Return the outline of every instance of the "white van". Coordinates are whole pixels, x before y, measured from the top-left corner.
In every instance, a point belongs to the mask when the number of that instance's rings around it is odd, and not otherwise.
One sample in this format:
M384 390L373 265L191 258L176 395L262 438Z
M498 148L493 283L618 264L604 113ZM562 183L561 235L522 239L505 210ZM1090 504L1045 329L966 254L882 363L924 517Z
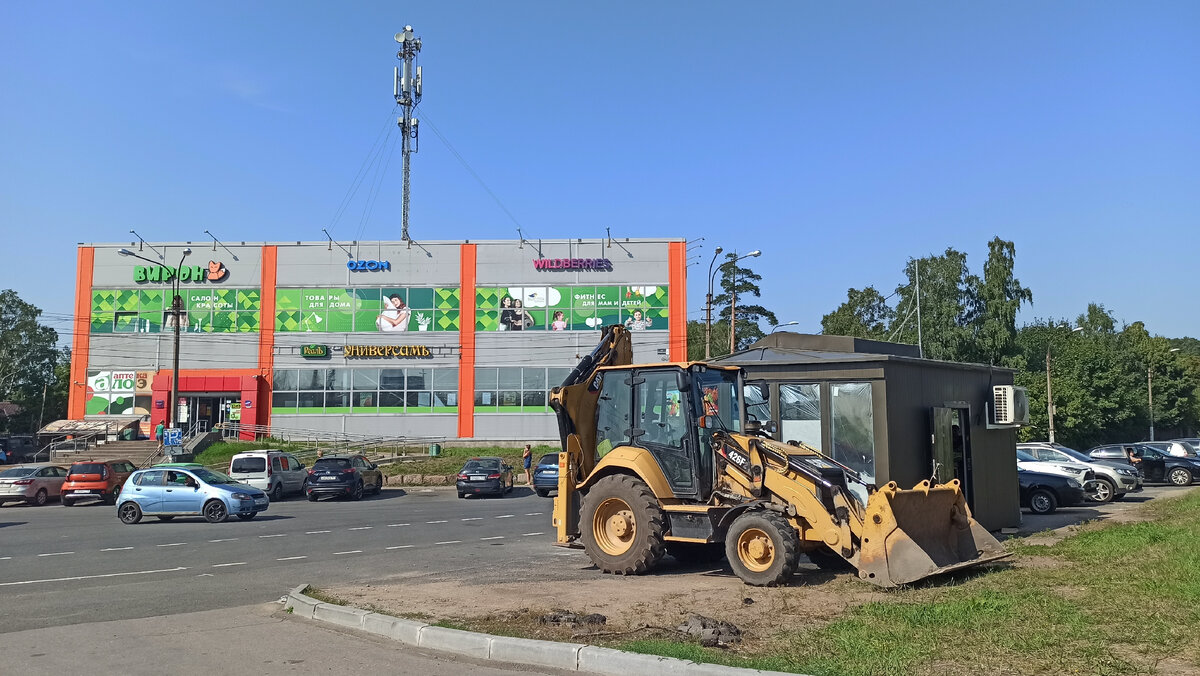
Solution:
M260 450L236 454L231 458L228 474L235 479L260 489L267 493L273 501L281 500L285 493L303 493L307 473L304 465L292 454L275 450Z

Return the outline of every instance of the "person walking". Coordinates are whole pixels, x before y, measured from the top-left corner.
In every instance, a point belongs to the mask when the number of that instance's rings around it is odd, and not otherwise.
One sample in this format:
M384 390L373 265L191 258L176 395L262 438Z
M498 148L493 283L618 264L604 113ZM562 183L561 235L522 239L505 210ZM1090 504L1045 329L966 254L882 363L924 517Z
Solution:
M154 430L154 440L161 442L163 438L164 423L160 421L156 426Z
M532 475L531 471L532 455L531 444L526 444L523 451L522 458L526 481L527 486L532 485Z

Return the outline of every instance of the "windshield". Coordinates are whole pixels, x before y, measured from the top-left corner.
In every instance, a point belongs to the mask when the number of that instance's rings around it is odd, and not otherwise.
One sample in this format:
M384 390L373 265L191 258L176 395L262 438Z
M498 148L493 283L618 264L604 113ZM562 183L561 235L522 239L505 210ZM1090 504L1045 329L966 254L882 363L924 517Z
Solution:
M37 471L37 467L13 467L0 472L0 478L24 477L32 474Z
M697 414L716 418L716 422L711 426L733 432L741 432L741 417L742 419L738 394L739 372L735 370L707 369L695 372L694 383L694 398L701 403Z
M1094 460L1085 454L1073 449L1065 447L1056 447L1057 450L1064 455L1074 460L1085 464L1094 462Z
M191 470L199 479L206 483L215 485L228 484L238 484L236 480L222 473L202 468Z
M1016 453L1019 461L1036 461L1036 458L1030 454L1026 451L1018 449Z

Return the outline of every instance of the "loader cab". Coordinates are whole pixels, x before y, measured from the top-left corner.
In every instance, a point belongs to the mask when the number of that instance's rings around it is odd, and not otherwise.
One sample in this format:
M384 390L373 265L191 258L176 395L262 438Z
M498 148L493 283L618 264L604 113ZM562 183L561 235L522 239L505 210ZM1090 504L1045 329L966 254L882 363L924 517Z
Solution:
M712 492L714 484L714 459L711 434L719 430L741 432L742 425L741 371L735 368L717 368L697 364L684 367L679 365L634 367L600 370L591 386L598 389L596 413L596 459L600 459L614 448L628 446L644 449L651 453L676 497L706 500Z

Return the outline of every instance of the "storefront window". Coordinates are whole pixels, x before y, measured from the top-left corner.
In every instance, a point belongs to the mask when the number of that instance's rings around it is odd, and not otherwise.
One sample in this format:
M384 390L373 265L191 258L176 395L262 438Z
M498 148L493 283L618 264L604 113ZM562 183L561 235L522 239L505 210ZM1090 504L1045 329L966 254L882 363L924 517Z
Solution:
M822 426L820 392L820 384L783 384L779 385L780 429L780 439L784 441L797 441L823 452L822 441Z
M347 367L323 369L281 369L275 372L272 413L298 413L345 414L362 413L453 413L457 411L458 368L430 368L385 369L366 367L360 369ZM432 389L436 382L451 386L439 392Z
M548 401L549 390L559 385L571 369L565 368L520 367L478 367L476 371L475 404L477 412L503 412L512 413L549 412Z
M839 383L830 385L832 423L831 432L834 459L859 472L865 482L871 483L875 481L874 460L874 435L872 389L871 383Z

